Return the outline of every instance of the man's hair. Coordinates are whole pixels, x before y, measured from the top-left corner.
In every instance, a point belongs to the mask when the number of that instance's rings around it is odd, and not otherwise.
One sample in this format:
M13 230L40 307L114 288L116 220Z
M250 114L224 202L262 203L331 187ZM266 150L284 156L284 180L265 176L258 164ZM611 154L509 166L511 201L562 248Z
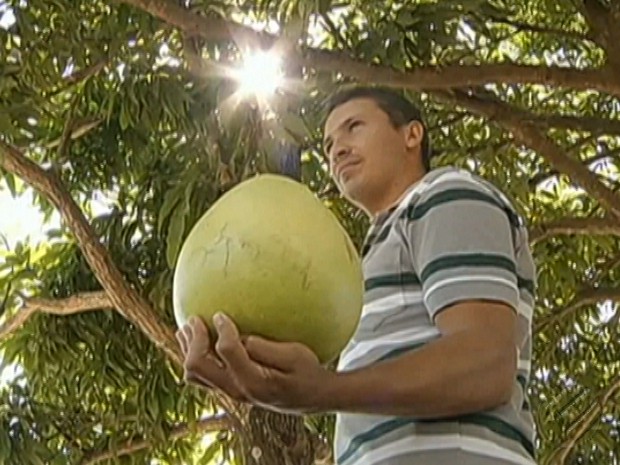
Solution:
M330 96L325 103L324 115L325 113L325 120L335 108L351 100L361 98L365 98L373 100L388 116L393 126L398 128L411 122L416 121L421 123L424 129L423 138L421 144L421 155L423 165L426 171L430 171L431 147L426 125L421 112L419 108L401 94L389 89L379 87L359 86L346 87L339 90Z

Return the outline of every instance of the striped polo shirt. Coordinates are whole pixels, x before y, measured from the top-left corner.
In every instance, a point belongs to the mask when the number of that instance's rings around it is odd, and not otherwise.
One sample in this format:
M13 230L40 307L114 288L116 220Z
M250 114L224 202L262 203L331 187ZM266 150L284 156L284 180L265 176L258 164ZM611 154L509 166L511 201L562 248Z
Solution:
M510 402L493 410L442 420L417 420L413 418L349 413L337 413L335 448L336 464L344 465L534 464L534 423L528 402L526 389L530 375L531 347L531 321L534 303L535 271L524 223L506 197L490 183L464 170L448 167L431 171L409 188L398 205L375 220L368 232L362 254L365 280L364 309L354 336L341 355L337 371L357 369L416 349L440 336L433 317L444 307L465 299L491 299L509 304L518 312L520 337L518 369Z

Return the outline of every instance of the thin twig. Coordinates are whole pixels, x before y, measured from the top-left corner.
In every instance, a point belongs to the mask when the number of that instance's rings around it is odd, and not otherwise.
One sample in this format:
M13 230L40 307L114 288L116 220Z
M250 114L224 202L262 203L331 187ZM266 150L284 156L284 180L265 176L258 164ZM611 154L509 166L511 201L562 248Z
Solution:
M79 103L79 93L76 93L74 97L70 106L61 137L59 143L57 151L57 161L60 161L64 159L69 151L72 137L73 129L75 122L75 113L77 106Z
M68 138L71 140L75 140L85 135L102 124L104 120L101 118L86 118L82 120L75 120L71 126ZM63 140L62 136L42 145L46 148L52 149L60 146ZM61 153L60 149L58 153ZM66 152L66 150L62 152Z
M605 217L607 218L564 218L531 228L530 233L530 243L533 245L552 236L559 235L571 235L575 234L586 235L611 235L620 236L620 219Z
M616 302L620 302L620 288L586 288L578 292L568 305L554 311L550 314L539 319L534 327L534 333L542 332L546 327L563 319L585 306L608 300Z
M567 430L572 432L551 455L552 459L550 463L553 465L565 465L566 460L582 436L591 428L593 423L601 416L605 408L610 402L620 391L620 377L618 377L598 398L579 415L578 419Z
M485 18L479 18L482 20L486 20L494 23L506 25L515 28L519 33L524 31L543 34L555 35L561 37L582 41L588 40L591 41L592 39L588 34L576 31L573 31L561 28L554 28L554 27L535 24L494 16L492 15Z
M223 415L208 417L200 420L194 425L181 424L172 428L168 436L169 440L181 439L194 434L205 434L209 432L221 431L230 428L231 424L227 416ZM81 461L81 465L94 465L108 460L112 460L122 456L131 454L140 451L151 448L153 444L151 440L144 439L136 441L131 440L114 449L89 455Z
M111 303L105 292L92 292L78 294L62 299L28 298L23 301L22 307L16 314L9 318L0 328L0 342L11 336L19 328L34 314L38 312L55 315L63 316L70 315L93 310L108 309L112 307Z
M593 157L586 159L582 161L584 165L589 165L598 161L604 160L608 158L613 158L620 155L620 148L612 150L603 152ZM550 170L538 174L532 177L528 183L531 187L535 187L552 177L561 174L556 170Z

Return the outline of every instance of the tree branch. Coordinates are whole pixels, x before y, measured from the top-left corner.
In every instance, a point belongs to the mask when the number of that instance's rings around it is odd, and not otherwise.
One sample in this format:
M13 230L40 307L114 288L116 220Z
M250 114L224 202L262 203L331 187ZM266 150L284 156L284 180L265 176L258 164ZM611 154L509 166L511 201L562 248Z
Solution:
M110 301L105 292L92 292L79 294L63 299L28 298L24 300L22 307L16 314L8 319L0 328L0 342L9 337L18 329L34 314L38 312L63 316L75 314L88 311L104 309L112 307Z
M470 65L427 66L404 72L354 59L344 53L320 49L308 48L302 53L289 51L290 55L285 58L288 63L328 72L337 72L360 81L421 91L427 91L467 86L474 86L492 83L517 84L531 83L557 86L583 90L592 89L620 96L620 80L611 69L590 69L584 70L561 67L548 67L524 65L512 63L500 64ZM258 32L251 28L237 23L219 18L199 16L182 7L170 0L119 0L153 15L191 35L196 35L210 41L233 40L238 43L264 47L276 44L278 37L264 32Z
M60 82L46 89L35 95L29 97L24 101L4 107L5 110L10 111L17 111L31 104L36 104L40 102L40 99L47 101L51 98L58 95L63 92L99 73L109 62L109 58L106 58L88 67L78 71L60 80Z
M595 402L591 405L579 416L577 421L567 430L569 431L574 430L551 455L552 459L550 463L553 465L564 465L568 457L581 437L591 428L593 424L602 414L606 406L620 391L620 376L595 400Z
M79 102L79 93L76 93L72 100L61 136L59 140L58 146L56 163L63 160L68 152L71 144L73 129L75 125L75 112Z
M620 39L620 32L618 28L619 13L617 8L608 8L601 4L600 0L583 0L582 5L582 11L591 29L591 35L596 42L603 47L606 52L611 68L620 69L620 44L618 43Z
M74 120L70 126L68 133L64 133L62 136L43 144L44 148L52 149L59 147L58 154L66 152L60 149L64 139L65 143L78 139L102 124L104 120L100 118L86 118L79 120Z
M597 270L595 275L593 277L591 282L595 282L601 279L610 273L618 266L620 266L620 254L616 254L605 260Z
M512 110L521 120L530 121L536 124L540 127L549 128L560 128L597 134L609 134L620 135L620 120L616 119L603 118L562 115L536 114L530 112L523 109L511 106ZM462 117L467 115L459 115Z
M517 111L516 115L511 106L495 99L477 97L458 91L450 92L443 92L433 94L440 98L462 106L498 124L513 134L514 140L537 152L546 159L555 169L571 178L612 214L620 220L620 196L600 182L597 176L593 173L579 161L569 157L547 136L540 131L536 124L531 121L522 121Z
M71 74L66 78L65 77L64 83L70 85L76 84L85 80L97 74L108 64L109 60L108 57L104 59L95 63L83 69Z
M22 178L25 182L47 198L58 210L75 237L85 257L98 280L109 297L111 305L115 308L129 321L137 326L157 346L164 350L168 357L178 365L182 364L182 357L172 329L163 324L147 300L129 285L105 248L99 241L83 213L59 179L51 172L45 170L26 157L16 148L0 140L0 166L7 171Z
M548 171L542 172L534 176L527 182L531 189L536 187L543 182L552 177L561 174L556 170L550 170ZM612 158L620 155L620 148L618 148L613 150L607 151L606 150L595 156L581 161L585 166L608 158Z
M583 0L581 3L582 7L581 9L590 28L592 37L599 43L604 46L608 44L607 31L607 20L608 10L597 0Z
M533 245L552 236L559 235L571 235L575 234L588 235L611 235L620 236L620 221L613 218L606 217L604 218L567 218L561 219L542 225L533 227L530 231L530 243Z
M173 440L184 438L193 434L203 434L227 429L231 427L231 423L226 415L219 415L219 416L204 418L199 421L194 425L182 424L174 427L170 432L168 438ZM131 440L119 446L117 449L94 454L87 456L81 461L81 465L94 465L107 460L112 460L121 456L131 454L154 446L149 440L140 440L135 442Z
M489 20L494 23L507 25L513 27L519 32L525 31L537 33L548 34L583 41L592 39L588 34L576 31L572 31L548 26L545 26L518 21L491 15ZM484 20L484 17L480 17L479 20Z
M524 119L532 119L537 120L546 128L557 127L599 134L620 134L620 120L614 119L591 117L583 117L560 115L530 115L526 112L523 112Z
M577 293L569 304L540 319L535 325L534 330L536 333L543 330L550 325L558 321L585 306L608 300L616 302L620 302L620 288L603 288L587 287Z
M582 90L594 89L620 96L620 84L616 76L604 69L580 70L555 66L549 67L525 65L513 63L497 64L467 65L426 66L403 72L385 66L375 65L353 59L344 54L320 50L308 50L305 54L306 58L301 60L301 64L322 71L337 72L364 82L419 91L429 91L461 87L471 87L492 83L515 84L543 84Z

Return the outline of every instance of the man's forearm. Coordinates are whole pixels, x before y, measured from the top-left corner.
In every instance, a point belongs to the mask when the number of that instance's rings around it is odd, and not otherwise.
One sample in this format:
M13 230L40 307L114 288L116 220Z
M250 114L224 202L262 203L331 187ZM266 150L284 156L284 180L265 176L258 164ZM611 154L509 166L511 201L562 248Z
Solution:
M326 385L319 401L321 410L389 415L410 416L422 419L448 417L489 409L506 402L510 395L515 376L516 362L516 351L508 346L502 349L489 342L489 335L462 332L441 338L411 353L358 370L334 374Z

